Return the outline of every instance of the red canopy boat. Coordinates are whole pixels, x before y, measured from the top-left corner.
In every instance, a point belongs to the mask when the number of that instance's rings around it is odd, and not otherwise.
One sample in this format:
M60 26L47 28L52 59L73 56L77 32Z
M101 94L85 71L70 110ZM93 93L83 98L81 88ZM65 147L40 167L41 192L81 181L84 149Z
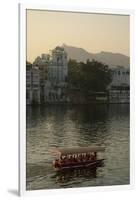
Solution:
M61 170L68 169L85 168L93 168L101 165L102 164L104 159L98 159L97 157L97 153L105 151L105 149L104 147L94 146L93 147L89 147L71 148L58 148L54 150L54 153L59 157L53 161L53 165L55 169Z

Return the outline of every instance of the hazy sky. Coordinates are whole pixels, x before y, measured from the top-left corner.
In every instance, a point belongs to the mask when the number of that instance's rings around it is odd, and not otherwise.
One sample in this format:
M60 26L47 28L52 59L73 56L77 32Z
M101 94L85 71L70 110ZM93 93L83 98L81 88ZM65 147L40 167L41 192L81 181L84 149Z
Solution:
M129 21L129 16L117 15L90 14L79 13L61 12L55 12L35 10L27 10L27 60L32 62L35 58L43 53L47 53L58 45L62 45L64 43L67 45L83 48L92 53L97 53L101 51L107 51L121 53L129 56L129 40L130 34L129 30L130 26Z

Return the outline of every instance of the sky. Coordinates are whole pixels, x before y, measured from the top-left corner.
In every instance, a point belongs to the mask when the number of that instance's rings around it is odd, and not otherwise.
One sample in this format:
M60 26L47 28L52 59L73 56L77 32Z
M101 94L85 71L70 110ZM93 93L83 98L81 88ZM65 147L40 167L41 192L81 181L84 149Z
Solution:
M27 55L27 61L33 62L35 58L43 53L48 53L57 46L61 46L63 43L70 46L80 47L83 48L89 52L94 53L98 53L102 51L117 53L121 53L125 55L129 56L130 52L130 17L126 15L117 15L101 14L83 13L61 12L50 11L38 10L27 10Z

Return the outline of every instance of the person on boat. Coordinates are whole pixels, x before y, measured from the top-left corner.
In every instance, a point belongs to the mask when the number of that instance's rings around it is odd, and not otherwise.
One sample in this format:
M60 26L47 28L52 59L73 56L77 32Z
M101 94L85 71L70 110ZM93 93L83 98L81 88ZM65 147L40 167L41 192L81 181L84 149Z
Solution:
M85 156L85 161L87 162L89 158L88 153L86 153Z
M74 154L73 159L73 161L76 162L76 158Z
M86 155L86 160L89 161L90 155L88 152Z
M75 156L72 156L71 154L70 159L70 164L74 165L73 164L76 162Z
M61 165L60 160L58 159L56 159L54 163L55 168L56 167L60 167Z
M66 163L67 160L67 156L64 156L63 161L63 163Z
M71 157L67 156L66 155L65 164L69 165L70 163L70 158Z
M90 158L91 156L91 160L94 160L95 159L94 154L91 154Z
M83 161L85 160L85 155L83 154L82 153L80 157L82 162Z
M94 152L94 160L98 159L97 158L97 154L98 153Z
M87 152L84 156L84 161L87 162L88 160L88 156Z
M80 162L79 154L78 156L77 154L76 161L77 163Z
M63 160L63 156L61 154L60 159L61 160Z
M70 162L73 162L73 159L72 154L69 159Z
M91 155L89 154L88 160L91 161Z
M76 161L76 162L80 162L79 154L78 156L77 154Z

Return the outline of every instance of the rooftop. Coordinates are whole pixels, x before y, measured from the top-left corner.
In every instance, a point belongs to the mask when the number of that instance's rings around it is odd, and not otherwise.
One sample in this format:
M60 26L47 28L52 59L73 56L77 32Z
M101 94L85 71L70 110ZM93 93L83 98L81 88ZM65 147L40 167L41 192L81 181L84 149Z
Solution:
M56 153L60 155L66 155L70 154L68 155L75 154L83 153L98 152L105 151L105 147L97 146L91 146L89 147L81 147L77 148L79 147L69 148L59 148L55 149L54 153Z

